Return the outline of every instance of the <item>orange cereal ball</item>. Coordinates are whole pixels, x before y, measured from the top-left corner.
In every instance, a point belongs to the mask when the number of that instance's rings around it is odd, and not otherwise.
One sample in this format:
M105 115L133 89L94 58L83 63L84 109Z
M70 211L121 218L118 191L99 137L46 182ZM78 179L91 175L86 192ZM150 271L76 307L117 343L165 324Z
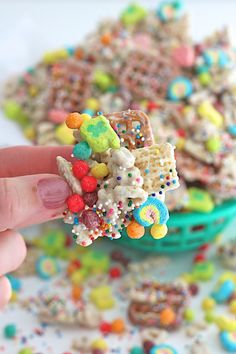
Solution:
M76 270L76 268L73 263L70 263L67 268L67 272L69 276L70 275Z
M164 326L168 326L174 323L174 322L176 318L175 312L171 309L173 308L166 308L160 312L160 324Z
M75 259L76 260L72 260L69 264L67 268L67 274L70 275L75 271L76 271L76 270L81 268L81 262L79 260Z
M123 319L119 318L118 318L114 320L113 321L111 325L112 331L112 332L118 334L123 333L125 330L125 323Z
M112 39L112 37L110 33L106 33L101 36L101 40L102 44L107 45L109 45L111 43Z
M84 52L82 48L77 48L75 51L75 57L78 59L82 59L84 56Z
M72 299L76 301L81 299L82 292L82 288L78 286L73 286L72 289Z
M141 225L135 221L132 221L127 227L127 234L130 238L134 239L138 239L144 236L145 230L144 226Z
M72 112L74 113L70 113L67 117L66 120L66 124L68 128L73 129L79 129L80 127L83 122L83 117L77 112Z

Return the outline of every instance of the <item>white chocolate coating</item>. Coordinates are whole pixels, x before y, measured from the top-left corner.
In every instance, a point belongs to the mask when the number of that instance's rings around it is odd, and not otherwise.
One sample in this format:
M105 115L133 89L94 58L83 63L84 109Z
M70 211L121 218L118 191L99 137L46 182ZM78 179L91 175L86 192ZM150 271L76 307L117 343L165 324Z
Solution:
M123 147L116 150L110 150L110 158L108 163L108 167L111 172L108 179L104 181L98 193L97 207L102 210L103 214L106 211L106 215L105 219L108 224L112 224L111 229L112 227L113 238L119 238L120 234L115 226L124 223L119 220L125 219L125 213L133 210L135 206L141 205L148 198L148 193L142 189L143 181L140 171L137 167L134 166L135 158L129 150Z

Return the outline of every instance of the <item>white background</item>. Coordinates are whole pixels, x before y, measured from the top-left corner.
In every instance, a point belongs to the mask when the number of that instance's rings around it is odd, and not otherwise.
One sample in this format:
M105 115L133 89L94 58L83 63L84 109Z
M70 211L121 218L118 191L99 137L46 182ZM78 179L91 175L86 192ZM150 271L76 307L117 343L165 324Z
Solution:
M0 86L11 75L21 71L37 62L45 51L60 47L73 45L79 42L83 39L85 34L96 28L97 22L103 18L108 17L116 17L128 3L128 1L123 0L99 0L95 1L89 0L85 1L75 0L14 0L0 0ZM225 25L230 25L234 34L236 31L236 26L235 22L236 12L236 1L223 0L209 1L188 0L184 3L191 16L191 32L194 38L198 40L212 31ZM2 114L0 116L0 145L14 145L27 143L17 126L13 123L5 120ZM210 339L210 346L214 354L218 354L222 353L215 337ZM139 1L147 7L154 8L158 5L156 1L148 0L150 1ZM183 338L177 338L172 342L177 348L183 348ZM178 256L176 260L176 268L180 268L181 260ZM16 322L15 314L7 313ZM204 290L205 294L209 293L210 289L206 286ZM28 318L26 326L30 329L30 322ZM182 349L181 354L189 354L188 349L186 352ZM55 353L60 354L59 346ZM0 323L3 324L3 318L0 317ZM14 350L6 354L15 354ZM55 349L59 343L55 343Z
M0 0L0 88L4 81L10 75L18 73L37 62L45 51L66 46L70 46L80 42L84 38L85 34L95 29L96 25L102 18L113 17L117 17L124 8L129 4L128 0L44 0ZM191 14L191 33L197 41L217 28L227 25L231 27L233 34L236 33L235 17L236 11L236 1L232 0L186 0L185 3L186 10ZM0 145L26 144L27 142L14 124L4 120L0 111ZM155 9L160 1L147 0L147 1L142 0L138 2L146 7Z

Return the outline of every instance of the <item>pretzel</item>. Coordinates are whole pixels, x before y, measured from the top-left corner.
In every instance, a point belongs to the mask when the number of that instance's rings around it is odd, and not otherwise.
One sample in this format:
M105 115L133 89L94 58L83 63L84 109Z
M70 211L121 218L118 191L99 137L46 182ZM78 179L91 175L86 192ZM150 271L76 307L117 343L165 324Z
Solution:
M128 310L129 317L132 323L136 325L140 325L146 327L154 327L172 330L180 326L183 320L183 314L188 302L188 293L184 286L179 284L164 284L152 282L141 284L138 288L134 288L131 294L131 301ZM165 323L161 321L161 312L166 309L171 309L175 315L170 323Z
M117 112L109 114L103 114L109 120L111 125L116 132L119 136L121 140L121 144L131 150L143 147L152 145L154 144L154 140L149 119L146 114L141 111L135 110L126 110L128 111Z
M233 240L231 240L225 244L222 243L218 249L218 254L222 263L224 267L225 268L230 269L234 271L236 270L236 242L234 238Z
M50 296L43 300L43 301L40 305L39 313L38 315L41 320L46 323L58 324L67 325L79 325L85 328L97 328L101 320L101 313L91 304L86 304L82 309L74 311L70 311L66 306L64 300L55 295L56 296Z
M186 13L180 18L176 21L171 21L163 22L158 19L156 13L150 12L147 17L145 22L138 24L137 28L137 32L140 33L144 32L149 34L162 50L169 54L171 50L175 46L191 42L189 31L189 17Z
M211 183L215 173L215 171L214 167L213 167L195 159L190 155L184 151L176 152L177 158L178 169L181 171L181 174L187 182L198 181L206 184Z
M71 58L67 60L52 67L51 74L49 81L49 85L48 106L51 109L60 110L68 112L79 111L84 109L86 99L90 96L90 85L92 69L92 65L88 63Z
M139 50L133 50L129 55L126 62L123 64L119 78L121 86L127 89L132 93L135 98L141 99L145 99L145 98L154 100L158 97L163 98L166 96L169 83L177 76L178 72L177 68L166 58L162 57L159 53L147 53L143 51Z

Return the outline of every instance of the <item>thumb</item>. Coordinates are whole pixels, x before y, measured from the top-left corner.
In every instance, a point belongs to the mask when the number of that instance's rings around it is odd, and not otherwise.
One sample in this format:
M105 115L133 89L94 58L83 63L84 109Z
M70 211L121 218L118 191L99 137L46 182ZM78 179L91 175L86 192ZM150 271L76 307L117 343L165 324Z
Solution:
M70 193L67 183L60 177L56 175L44 174L37 175L34 175L10 178L4 178L0 179L0 232L9 229L20 228L37 223L41 223L55 218L62 217L62 214L66 207L65 202Z
M0 277L0 309L2 309L10 299L11 295L11 286L9 280L5 277Z

